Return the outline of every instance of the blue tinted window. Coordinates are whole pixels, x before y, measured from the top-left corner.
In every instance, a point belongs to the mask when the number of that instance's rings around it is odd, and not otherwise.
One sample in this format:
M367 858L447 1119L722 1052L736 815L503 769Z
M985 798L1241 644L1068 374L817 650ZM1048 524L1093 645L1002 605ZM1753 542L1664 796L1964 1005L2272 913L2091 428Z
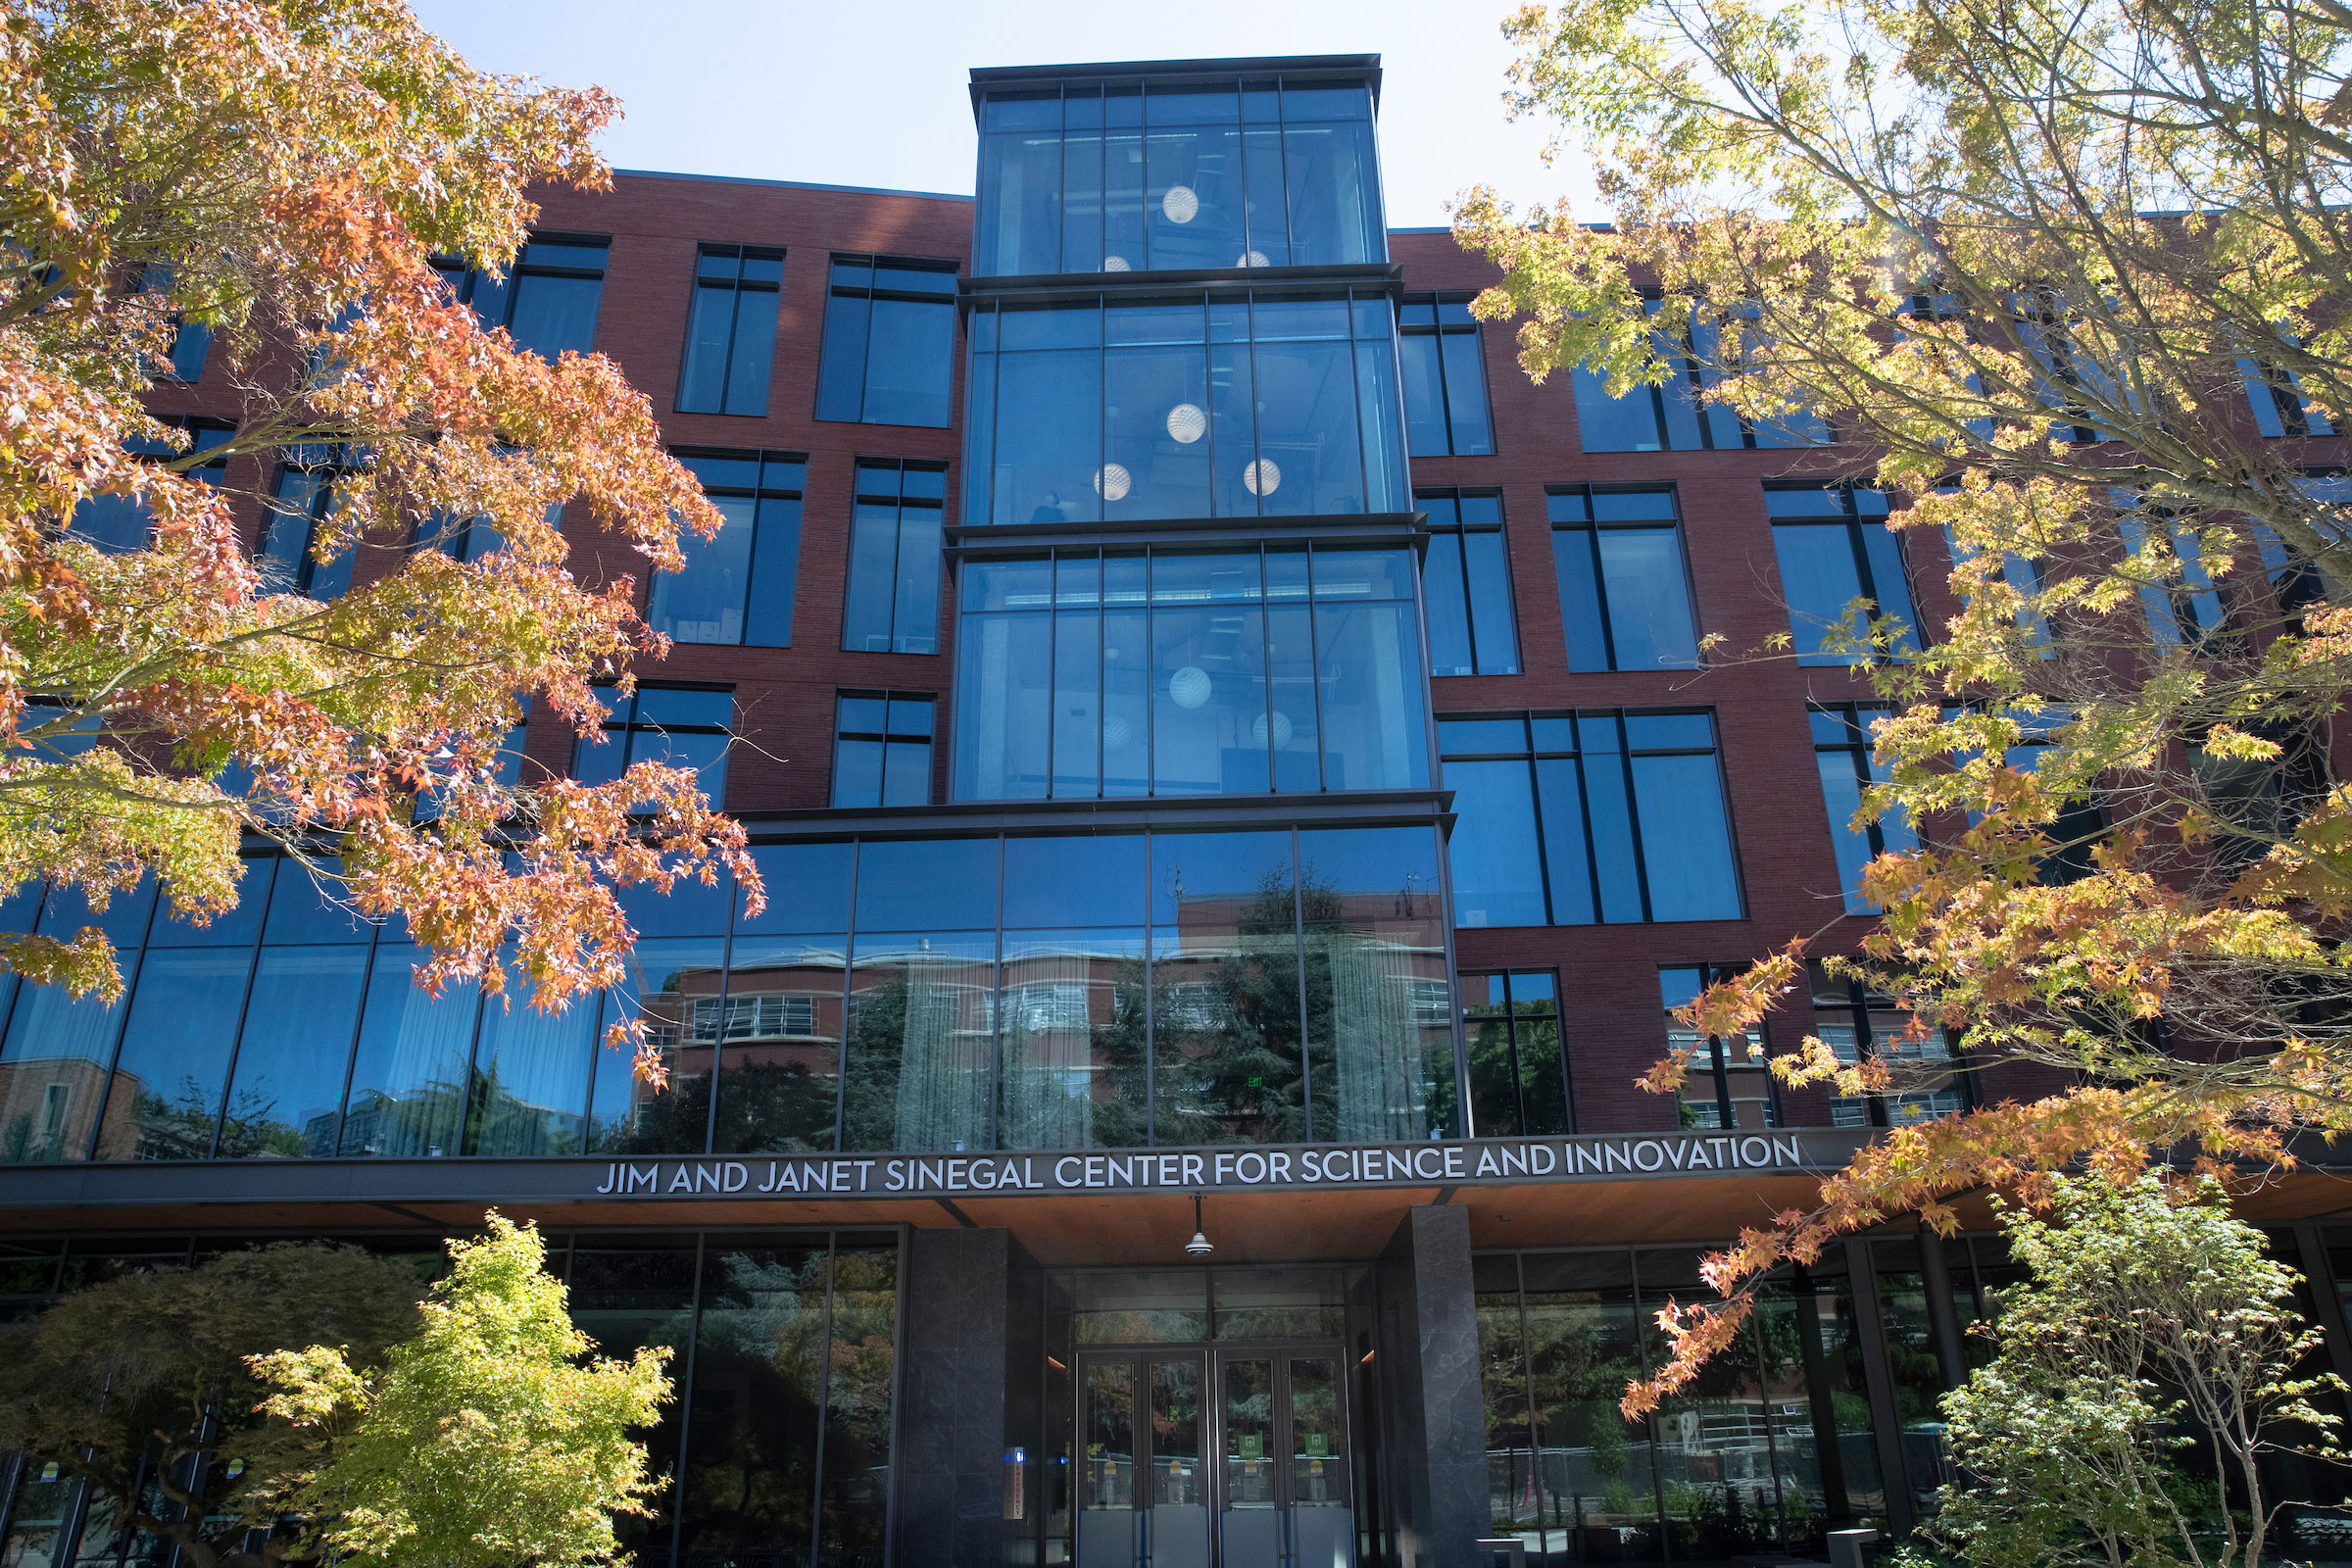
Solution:
M1813 736L1832 843L1846 912L1856 914L1877 913L1877 906L1864 896L1860 886L1863 869L1882 853L1910 853L1917 848L1917 837L1899 807L1874 818L1858 818L1865 789L1888 780L1887 768L1875 758L1872 724L1888 713L1886 710L1836 705L1811 710Z
M887 460L867 460L858 464L842 647L858 652L937 653L944 518L944 472L938 468Z
M265 947L256 964L218 1151L222 1157L328 1157L337 1152L339 1118L353 1036L368 971L369 948L357 943L328 946Z
M736 245L705 245L700 248L677 401L679 412L765 416L778 312L783 252Z
M1409 455L1413 456L1483 455L1495 451L1481 349L1480 326L1458 300L1424 295L1407 301L1399 340Z
M1697 635L1671 492L1589 494L1578 490L1549 496L1554 561L1571 669L1585 671L1688 668L1698 664ZM1617 521L1612 514L1630 514L1661 515L1662 523Z
M1431 515L1432 539L1423 568L1433 675L1512 674L1520 672L1510 584L1498 495L1423 493L1415 499Z
M385 942L377 948L369 975L338 1152L342 1156L429 1157L460 1154L479 1003L478 990L470 985L451 985L435 1000L416 985L413 971L427 956L420 948Z
M730 738L733 692L642 686L627 698L609 688L599 688L599 695L610 710L602 727L602 744L593 736L581 736L574 753L573 776L588 784L613 782L634 762L651 761L697 772L702 791L714 802L723 799L725 757Z
M564 235L530 240L502 279L455 258L437 256L431 260L459 303L469 306L486 330L509 329L516 347L552 361L564 352L587 353L592 346L610 240L598 236Z
M655 574L646 619L656 631L680 642L790 646L801 531L805 457L800 454L682 451L677 456L702 478L706 493L726 519L718 536L707 540L681 530L679 545L687 560L683 572Z
M951 423L950 392L956 321L954 264L869 257L834 257L821 354L816 416L818 419L945 427Z
M1822 443L1832 439L1826 423L1811 411L1800 411L1780 421L1744 422L1731 407L1698 401L1699 390L1720 385L1728 365L1736 365L1743 343L1739 333L1727 330L1720 320L1692 310L1688 300L1648 300L1644 308L1658 324L1650 334L1650 349L1664 368L1658 385L1636 384L1621 398L1609 397L1604 377L1580 366L1571 370L1583 449L1588 452L1773 448ZM1738 327L1741 315L1734 313L1732 324Z
M1004 920L1005 927L1140 925L1144 918L1147 889L1145 840L1139 833L1093 836L1012 838L1005 840Z
M995 838L863 843L858 852L856 927L861 932L935 929L993 929L997 922L999 844Z
M108 494L88 496L75 507L71 523L72 536L114 554L144 548L148 541L153 517L146 504L127 497ZM227 458L221 448L234 432L227 424L205 420L173 421L187 430L190 438L185 450L175 451L161 441L135 437L126 446L135 454L169 465L185 475L217 488L225 482Z
M973 271L979 276L1359 264L1386 259L1369 92L1363 83L1303 86L1227 82L1117 88L1022 89L989 95L982 118Z
M735 923L736 935L795 931L810 927L826 930L847 930L850 922L851 880L854 870L855 847L847 843L764 845L751 851L765 885L768 904L760 916L753 920L739 904Z
M335 485L341 455L337 452L296 465L281 468L275 494L267 504L269 518L263 541L261 569L265 591L293 594L320 601L336 599L349 588L358 551L350 543L326 544L332 554L322 561L319 551L322 540L330 540L329 521L335 510Z
M1908 591L1898 541L1885 523L1886 502L1879 492L1842 487L1813 488L1787 487L1766 490L1767 511L1776 519L1773 534L1799 664L1868 663L1873 655L1864 643L1874 619L1884 617L1900 625L1889 652L1898 659L1910 651L1918 622Z
M2141 506L2138 496L2126 488L2110 487L2110 501L2117 508L2119 528L2129 553L2137 558L2147 551L2151 541L2160 541L2178 564L2168 581L2143 585L2138 591L2153 638L2166 647L2194 646L2223 629L2228 615L2224 602L2201 559L2201 548L2193 519L2176 516L2166 509Z
M929 804L931 797L932 742L934 698L928 694L844 694L838 698L831 803L834 808L862 808Z
M1396 365L1387 329L1386 300L1267 295L1252 302L1231 299L981 312L971 337L968 521L1003 523L1152 520L1233 515L1348 514L1408 510Z
M1573 725L1551 717L1535 720L1533 750L1519 716L1442 721L1445 785L1456 793L1457 824L1449 842L1457 917L1462 924L1557 924L1738 918L1740 902L1711 721L1707 715L1596 712L1578 715Z
M1306 554L1294 550L1264 554L1156 552L1146 558L1073 553L1054 562L1060 588L1050 588L1044 562L976 564L966 568L957 673L960 708L954 787L956 800L1276 793L1421 787L1429 776L1411 557L1403 551L1316 551L1310 600Z

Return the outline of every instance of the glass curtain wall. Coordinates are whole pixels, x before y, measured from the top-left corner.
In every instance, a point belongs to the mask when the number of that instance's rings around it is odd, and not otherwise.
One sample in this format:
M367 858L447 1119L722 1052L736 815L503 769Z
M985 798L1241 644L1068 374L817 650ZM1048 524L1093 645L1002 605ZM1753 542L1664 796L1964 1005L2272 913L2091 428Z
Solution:
M413 983L423 955L399 928L362 924L291 862L249 861L246 903L208 928L181 925L143 889L94 917L76 895L54 896L34 929L69 932L96 919L118 945L128 990L115 1004L13 983L0 994L0 1161L788 1152L826 1150L1052 1149L1292 1141L1419 1141L1457 1125L1452 1017L1434 827L1308 828L1240 833L1152 833L768 845L754 850L776 900L755 920L730 886L623 897L639 936L624 984L552 1013L456 985L434 1000ZM670 1070L659 1093L633 1078L627 1054L599 1044L612 1024L640 1023Z
M991 93L983 104L974 275L1004 275L1364 264L1387 259L1373 138L1371 93L1365 80L1271 79L1151 86L1084 84Z
M668 1348L680 1395L646 1432L656 1513L615 1520L623 1559L643 1568L757 1563L771 1568L882 1568L889 1519L902 1238L891 1230L550 1233L547 1269L568 1283L572 1319L605 1356L627 1357L643 1347ZM104 1504L52 1465L0 1458L0 1562L23 1568L170 1563L169 1544L118 1526ZM0 1318L23 1320L65 1292L129 1271L188 1264L248 1244L207 1236L196 1245L142 1242L137 1252L75 1242L0 1262ZM429 1278L444 1260L436 1235L364 1239L368 1250L401 1256Z
M1523 1540L1531 1561L1546 1563L1717 1560L1754 1552L1820 1552L1826 1529L1884 1524L1885 1495L1862 1378L1859 1325L1841 1254L1834 1252L1811 1270L1769 1281L1747 1333L1652 1416L1628 1422L1616 1407L1629 1381L1647 1375L1668 1353L1653 1317L1669 1297L1682 1303L1707 1299L1696 1249L1617 1250L1483 1255L1475 1260L1482 1378L1488 1420L1490 1535Z
M1050 304L978 304L970 317L965 522L998 524L1393 513L1410 510L1402 445L1394 309L1384 289L1287 291L1227 289L1133 300L1090 296Z
M966 564L961 579L955 800L1219 795L1424 788L1430 777L1413 560L1407 551L1286 548L1209 554L1159 550L1075 552Z

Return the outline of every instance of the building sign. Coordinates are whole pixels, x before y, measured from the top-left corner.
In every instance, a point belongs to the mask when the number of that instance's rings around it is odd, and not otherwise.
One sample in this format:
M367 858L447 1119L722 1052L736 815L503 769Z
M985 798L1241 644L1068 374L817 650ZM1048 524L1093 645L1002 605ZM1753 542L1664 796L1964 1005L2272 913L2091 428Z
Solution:
M573 1161L582 1178L579 1197L659 1199L722 1198L907 1198L956 1195L1202 1193L1522 1184L1769 1172L1820 1172L1840 1167L1853 1151L1853 1139L1834 1137L1818 1152L1803 1133L1690 1134L1371 1145L1080 1152L819 1155L731 1158L706 1157Z

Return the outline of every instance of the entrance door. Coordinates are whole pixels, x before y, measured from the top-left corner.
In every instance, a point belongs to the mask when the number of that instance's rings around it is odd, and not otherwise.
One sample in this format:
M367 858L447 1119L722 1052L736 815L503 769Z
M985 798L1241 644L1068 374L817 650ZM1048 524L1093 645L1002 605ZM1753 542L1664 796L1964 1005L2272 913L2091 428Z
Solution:
M1216 1358L1220 1468L1219 1532L1221 1568L1351 1568L1353 1528L1341 1382L1343 1362L1336 1346L1300 1349L1224 1350Z
M1209 1481L1203 1463L1207 1395L1203 1354L1198 1351L1133 1351L1081 1355L1078 1368L1080 1447L1083 1455L1076 1519L1078 1568L1210 1568Z

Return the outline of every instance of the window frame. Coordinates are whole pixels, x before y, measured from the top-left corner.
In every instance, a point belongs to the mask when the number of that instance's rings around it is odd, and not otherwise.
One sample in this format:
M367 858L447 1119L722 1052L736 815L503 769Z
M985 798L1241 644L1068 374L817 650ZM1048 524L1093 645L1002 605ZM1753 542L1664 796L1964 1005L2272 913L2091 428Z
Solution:
M931 619L923 649L898 646L905 638L898 623L898 591L905 560L906 510L910 503L920 510L937 512L939 536L945 540L948 463L943 460L858 456L854 461L851 502L851 536L845 562L841 648L845 653L942 656L940 625L945 601L942 590L948 570L943 547L936 568L931 597ZM860 582L856 513L870 493L876 506L884 500L880 493L861 489L862 476L869 471L900 474L896 494L888 498L896 510L889 578L891 589L890 647L881 649L853 645L852 615ZM904 475L908 472L929 472L941 475L940 497L906 497Z
M689 467L706 494L752 501L751 535L743 566L743 603L737 608L742 634L734 642L684 637L667 633L673 642L694 646L789 648L800 603L798 571L806 525L807 469L809 459L807 453L768 449L675 446L669 455ZM780 641L752 640L752 610L762 534L786 531L780 526L771 529L762 514L767 501L790 502L798 511L789 530L792 535L792 597L783 616ZM694 465L697 461L749 462L756 469L755 481L750 487L721 483L714 486ZM648 571L644 615L648 626L654 625L657 598L662 579L683 580L694 565L690 556L686 572ZM797 466L802 470L800 487L791 489L768 483L770 469ZM681 537L681 548L715 545L718 537L706 541Z
M1742 1103L1762 1103L1765 1131L1787 1126L1778 1086L1765 1059L1749 1059L1734 1064L1731 1046L1723 1036L1707 1035L1689 1058L1691 1073L1704 1072L1713 1091L1711 1107L1719 1119L1712 1129L1693 1125L1689 1131L1741 1132L1736 1107ZM1666 973L1681 970L1696 970L1699 990L1737 978L1750 967L1749 963L1699 962L1659 964L1662 991ZM1735 1097L1733 1075L1752 1075L1763 1084L1763 1097ZM1677 1029L1671 1004L1662 1009L1668 1049L1674 1049L1677 1033L1696 1034ZM1768 1025L1760 1020L1749 1033L1769 1051ZM1684 1091L1677 1090L1678 1112L1694 1104Z
M1498 1023L1503 1025L1516 1116L1516 1131L1493 1134L1477 1125L1477 1089L1474 1082L1464 1104L1465 1136L1473 1138L1575 1136L1578 1131L1573 1073L1556 968L1514 967L1492 969L1474 968L1457 972L1454 996L1460 1019L1464 1072L1469 1073L1469 1042L1472 1026ZM1547 1021L1552 1024L1566 1126L1557 1133L1530 1133L1526 1097L1527 1076L1523 1061L1520 1023L1539 1024ZM1474 1018L1469 1013L1463 983L1477 978L1499 982L1502 992L1502 1011ZM1523 976L1543 976L1550 982L1549 1004L1522 1007L1511 981Z
M1877 1058L1877 1032L1870 1023L1871 1013L1900 1011L1893 998L1870 991L1860 979L1839 980L1824 973L1817 958L1806 965L1807 1001L1815 1015L1817 1033L1824 1018L1851 1029L1856 1063ZM1980 1103L1973 1067L1948 1028L1937 1030L1958 1106L1952 1109L1905 1121L1895 1119L1892 1108L1919 1097L1874 1094L1831 1097L1832 1125L1882 1129L1968 1113ZM1865 1118L1860 1124L1837 1121L1840 1105L1854 1105ZM1832 991L1843 991L1844 1001L1833 1000Z
M726 771L726 754L739 734L734 728L736 687L730 684L687 681L641 682L622 700L610 683L597 683L592 690L610 710L598 729L609 738L605 744L621 746L618 763L610 776L616 779L638 760L651 759L637 756L637 737L641 734L717 735L727 742L716 762L719 774L717 790L705 785L704 794L712 798L714 807L723 801ZM647 692L725 693L729 700L729 720L725 725L648 721L639 719L641 705ZM579 735L574 744L570 776L576 780L583 777L582 759L590 755L595 743L586 735ZM709 772L709 768L697 768L698 782Z
M887 424L903 428L953 428L956 422L956 339L961 313L956 285L963 264L956 259L873 253L832 252L827 257L825 310L820 331L818 366L811 416L816 422ZM939 307L948 313L950 340L942 390L944 416L935 423L915 424L868 417L873 348L872 327L874 302L879 299ZM828 368L836 343L832 331L835 300L856 298L864 302L858 346L858 416L848 418L824 412ZM887 288L878 283L878 271L885 266L901 270L944 274L950 281L945 293ZM834 270L845 264L865 266L867 281L863 286L837 281Z
M1416 487L1412 498L1418 511L1428 512L1420 503L1436 500L1454 502L1453 522L1427 521L1432 549L1440 548L1438 540L1450 539L1460 574L1465 636L1469 645L1473 668L1467 671L1440 671L1432 655L1430 669L1431 678L1522 674L1526 671L1519 638L1514 575L1511 566L1506 513L1500 486L1456 486L1448 487ZM1501 632L1508 642L1508 668L1485 668L1468 551L1468 534L1489 532L1498 537L1503 574L1502 601L1510 619ZM1467 521L1459 513L1462 500L1490 498L1495 502L1495 518L1492 523ZM1426 585L1430 562L1425 554L1421 565L1425 618L1433 602Z
M1579 708L1440 712L1434 716L1439 729L1440 764L1458 761L1524 761L1526 768L1547 926L1684 924L1691 921L1658 921L1642 837L1642 806L1632 764L1636 757L1707 756L1713 762L1730 867L1734 911L1692 920L1741 920L1749 917L1737 832L1733 820L1733 797L1724 768L1722 727L1713 707L1685 705L1654 708ZM1632 858L1642 913L1638 920L1608 920L1592 832L1591 792L1583 783L1586 759L1610 755L1582 751L1580 731L1576 751L1537 745L1535 723L1562 718L1581 723L1605 719L1616 726L1618 746L1614 756L1618 764L1630 830L1626 847ZM1579 808L1589 891L1595 919L1590 922L1560 920L1554 889L1554 873L1544 846L1547 841L1538 764L1546 760L1574 760L1579 765ZM1626 719L1704 716L1710 725L1710 747L1632 747ZM1444 725L1461 721L1520 722L1526 748L1518 752L1453 752L1445 748Z
M477 298L488 275L481 266L469 264L463 257L442 253L427 258L430 266L451 283L454 302L471 310L486 331L504 329L511 332L524 278L545 277L591 281L599 284L597 319L601 321L602 285L609 280L611 270L609 258L605 266L594 270L552 263L533 263L528 259L531 245L542 244L600 250L610 255L612 236L561 230L532 230L508 267L505 278L493 285L498 289L499 319L489 321L478 309ZM517 351L534 353L538 350L516 342ZM594 325L591 327L591 349L580 352L593 352Z
M922 801L913 805L924 807L934 804L938 744L939 693L876 688L841 688L836 691L836 710L828 785L828 808L834 809L881 809L889 805L893 750L912 751L915 738L893 728L891 709L899 705L920 706L930 710L929 727L921 738L922 763ZM877 800L870 803L846 803L840 799L843 742L852 740L876 744L883 749ZM847 729L844 708L851 701L878 701L884 703L884 728L878 732Z
M673 404L674 412L739 417L766 417L773 398L775 333L766 342L766 373L761 379L759 409L735 409L727 406L735 383L735 355L740 342L742 298L747 293L775 293L780 307L786 247L701 241L697 249L695 270L690 282L688 315ZM719 408L687 408L685 401L695 347L694 329L697 306L705 289L714 292L724 289L729 295L727 344L719 360ZM746 279L743 265L751 260L774 261L779 273L775 282ZM704 264L713 258L735 262L734 277L723 280L706 275Z
M1547 525L1554 553L1556 580L1560 533L1586 533L1592 581L1600 609L1599 627L1607 662L1604 670L1580 669L1576 662L1573 643L1568 641L1569 607L1562 598L1563 644L1571 673L1664 673L1706 668L1702 624L1676 485L1670 484L1562 484L1545 485ZM1672 533L1685 600L1692 634L1692 661L1687 664L1659 664L1653 668L1626 666L1618 659L1615 620L1599 550L1602 529L1654 530L1662 528ZM1672 514L1669 518L1600 518L1592 502L1597 495L1664 494ZM1583 499L1587 515L1583 520L1559 518L1554 503L1573 497Z
M1762 484L1767 521L1774 531L1776 571L1781 571L1779 532L1782 528L1818 528L1844 527L1860 598L1870 603L1872 619L1890 618L1866 529L1876 526L1886 533L1907 614L1891 616L1903 622L1913 654L1927 646L1925 621L1910 575L1911 565L1900 535L1886 524L1890 511L1885 492L1846 479L1826 484L1768 480ZM1861 668L1908 661L1899 644L1891 652L1795 652L1795 661L1801 666ZM1774 514L1771 495L1836 496L1839 510L1810 514ZM1784 570L1781 595L1789 612L1792 641L1803 634L1796 617L1803 612L1789 599ZM1866 513L1858 498L1865 493L1876 498L1882 511ZM1825 632L1835 621L1822 623Z
M1396 301L1396 350L1399 362L1399 395L1404 394L1405 382L1401 372L1406 337L1427 337L1436 341L1440 413L1447 436L1444 452L1413 451L1409 414L1404 422L1406 458L1495 456L1499 449L1484 357L1483 323L1465 309L1476 293L1459 291L1404 292ZM1481 382L1477 392L1487 441L1485 451L1463 450L1459 443L1453 410L1456 398L1444 350L1446 337L1470 337L1475 344ZM1427 306L1433 318L1426 324L1409 321L1409 312ZM1463 318L1448 318L1448 307L1462 307Z
M357 541L338 561L320 564L316 557L318 530L335 512L337 483L346 475L359 470L363 465L350 447L334 446L281 448L277 478L264 504L264 519L256 554L264 569L277 558L270 546L281 520L290 521L297 510L284 505L287 479L297 473L323 476L315 494L298 510L309 519L297 551L292 585L280 591L311 598L320 572L341 573L341 582L321 602L330 602L350 592L358 562L359 547Z

